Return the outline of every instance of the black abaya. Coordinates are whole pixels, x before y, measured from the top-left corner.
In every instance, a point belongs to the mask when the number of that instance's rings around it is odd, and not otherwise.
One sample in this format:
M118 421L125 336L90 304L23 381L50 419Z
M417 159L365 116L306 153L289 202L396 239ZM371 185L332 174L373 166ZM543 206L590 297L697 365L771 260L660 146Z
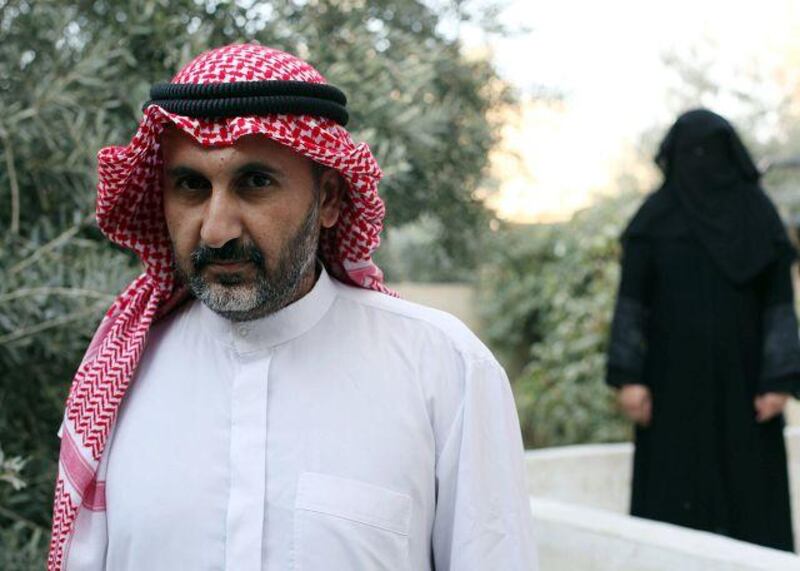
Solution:
M652 393L652 420L648 428L637 427L631 514L722 534L735 538L783 550L793 550L792 530L782 414L762 424L756 421L753 401L757 394L767 392L797 393L800 377L800 353L790 271L795 252L779 238L773 256L762 263L760 271L742 282L734 281L696 230L695 222L675 193L661 190L656 209L645 225L625 235L622 277L609 350L608 383L615 387L633 383L646 385Z

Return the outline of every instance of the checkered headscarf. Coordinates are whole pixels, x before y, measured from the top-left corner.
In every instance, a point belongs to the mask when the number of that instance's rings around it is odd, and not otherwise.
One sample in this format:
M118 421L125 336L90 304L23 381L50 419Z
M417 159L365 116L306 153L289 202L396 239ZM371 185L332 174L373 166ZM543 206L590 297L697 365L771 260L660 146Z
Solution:
M378 245L385 207L376 190L382 174L366 143L355 144L346 130L331 119L309 115L276 114L201 120L171 113L153 103L146 108L138 130L128 145L103 148L98 155L97 221L101 229L111 241L135 251L146 269L115 301L99 327L73 381L60 434L62 439L54 507L51 545L47 569L102 569L106 538L103 452L122 400L142 354L147 334L155 317L165 313L186 295L174 281L170 241L162 209L159 140L164 127L173 124L205 146L231 145L242 135L260 134L340 173L349 187L338 222L320 235L320 255L330 274L349 284L387 293L381 272L370 258ZM172 79L172 83L199 84L278 80L325 84L325 79L311 65L288 53L251 44L227 46L206 52L189 63Z

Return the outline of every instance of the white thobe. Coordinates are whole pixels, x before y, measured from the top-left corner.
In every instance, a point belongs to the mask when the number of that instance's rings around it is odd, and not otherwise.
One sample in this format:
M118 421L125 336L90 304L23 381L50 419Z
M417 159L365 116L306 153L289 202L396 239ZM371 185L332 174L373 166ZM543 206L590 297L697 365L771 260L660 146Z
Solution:
M336 282L323 271L311 293L271 316L240 324L223 319L196 300L154 327L131 388L125 398L108 451L106 568L112 571L293 570L531 570L536 568L529 504L525 492L519 425L507 378L489 351L455 318L435 310Z

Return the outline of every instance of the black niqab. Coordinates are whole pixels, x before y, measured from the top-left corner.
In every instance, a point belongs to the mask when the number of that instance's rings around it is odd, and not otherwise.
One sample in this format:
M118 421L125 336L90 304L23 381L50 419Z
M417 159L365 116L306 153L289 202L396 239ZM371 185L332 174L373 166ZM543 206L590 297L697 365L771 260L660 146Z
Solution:
M662 142L656 160L666 177L662 187L647 200L628 227L623 238L663 231L659 226L659 221L673 219L661 215L675 203L684 211L690 230L710 255L715 264L726 277L738 285L751 280L775 260L783 248L792 248L775 208L759 184L760 175L747 150L729 122L711 111L701 109L688 112L679 117Z

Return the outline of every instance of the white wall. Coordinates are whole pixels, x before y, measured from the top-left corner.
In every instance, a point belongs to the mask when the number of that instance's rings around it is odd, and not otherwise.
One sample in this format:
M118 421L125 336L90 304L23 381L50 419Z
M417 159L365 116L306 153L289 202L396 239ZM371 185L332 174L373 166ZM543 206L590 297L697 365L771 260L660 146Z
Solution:
M526 454L527 483L535 520L542 571L711 571L800 570L800 557L712 534L628 516L632 447L629 443L560 447L531 451ZM786 432L786 437L792 493L793 514L797 531L800 512L800 427L789 427Z
M388 284L388 286L398 292L403 299L445 311L455 316L465 323L476 335L481 336L482 324L477 305L475 289L471 285L459 283L434 283L430 284L411 282L399 282Z
M531 496L540 497L602 509L624 514L628 513L632 455L633 447L629 442L616 444L598 444L547 448L527 452L526 459L528 492Z
M663 523L645 520L603 510L541 498L531 498L531 506L534 516L541 571L800 571L800 557L780 551L764 548L709 533L695 531Z

